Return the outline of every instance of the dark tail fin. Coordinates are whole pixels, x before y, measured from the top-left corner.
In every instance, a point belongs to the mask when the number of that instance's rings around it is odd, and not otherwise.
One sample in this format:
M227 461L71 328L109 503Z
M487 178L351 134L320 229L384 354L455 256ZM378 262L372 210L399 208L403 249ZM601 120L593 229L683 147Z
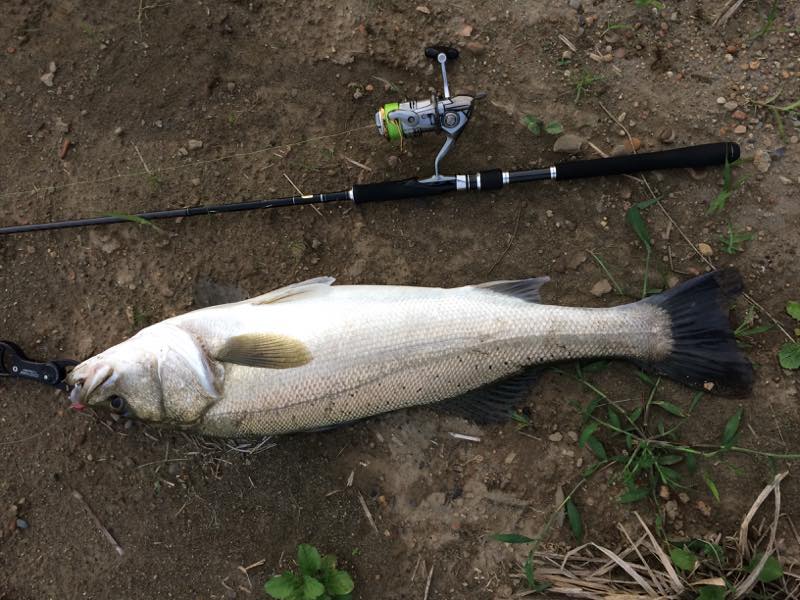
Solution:
M691 387L709 389L712 393L729 396L747 396L751 390L754 376L751 364L738 347L728 317L730 299L741 292L743 288L741 277L737 271L730 269L710 273L694 278L663 293L646 299L641 302L658 306L667 312L671 320L673 347L669 356L662 361L644 366L658 373Z

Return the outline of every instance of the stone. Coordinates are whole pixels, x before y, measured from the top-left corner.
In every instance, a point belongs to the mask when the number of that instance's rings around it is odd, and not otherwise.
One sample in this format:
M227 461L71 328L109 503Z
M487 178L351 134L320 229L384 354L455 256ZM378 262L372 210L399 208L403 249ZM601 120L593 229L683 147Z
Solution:
M584 144L584 139L577 135L568 133L560 136L556 141L553 147L554 152L570 154L576 154L580 152Z
M607 279L601 279L592 286L590 293L596 297L600 297L609 293L612 291L612 287Z
M753 163L757 170L762 173L766 173L769 169L771 164L771 158L768 152L764 150L757 150L754 155Z
M709 244L701 242L697 246L699 252L702 256L708 257L713 255L713 249Z

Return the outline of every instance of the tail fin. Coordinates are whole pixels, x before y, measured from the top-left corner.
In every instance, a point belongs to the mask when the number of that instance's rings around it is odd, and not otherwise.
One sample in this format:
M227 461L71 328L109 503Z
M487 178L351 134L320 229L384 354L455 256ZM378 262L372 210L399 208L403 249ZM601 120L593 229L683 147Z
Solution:
M665 359L656 363L647 363L644 367L691 387L708 389L716 394L730 396L747 396L751 390L754 376L752 366L738 347L728 319L728 301L743 290L741 277L736 270L728 269L710 273L694 278L663 293L646 299L641 302L658 306L670 316L673 345L670 355Z

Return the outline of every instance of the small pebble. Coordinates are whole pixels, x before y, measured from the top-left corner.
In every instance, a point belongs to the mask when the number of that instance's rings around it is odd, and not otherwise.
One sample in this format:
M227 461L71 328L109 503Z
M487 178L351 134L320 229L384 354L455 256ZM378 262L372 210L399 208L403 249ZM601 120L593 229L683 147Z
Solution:
M713 249L709 244L701 242L697 246L699 252L702 256L708 257L713 255Z
M16 527L21 530L28 529L29 525L27 521L26 520L21 518L17 518L16 521Z
M430 9L426 6L422 5L420 5L416 7L416 11L428 15L431 13Z
M724 97L721 96L716 99L717 104L722 105L724 105L727 101L725 97Z
M753 163L757 170L762 173L766 173L769 169L771 164L771 158L768 152L764 150L757 150L754 155Z
M591 294L597 297L600 297L609 293L612 291L612 287L607 279L601 279L600 281L596 282L593 286L590 291Z
M743 121L747 119L747 114L740 110L736 110L731 114L732 118L739 121Z
M734 133L739 135L743 134L747 132L747 127L744 125L739 125L734 128Z
M124 129L120 126L119 126L115 128L113 132L115 136L119 137L120 135L121 137L124 132Z
M563 437L563 436L560 432L551 433L548 437L549 440L553 442L558 442L562 441Z
M580 152L584 144L584 139L577 135L568 133L559 137L554 144L553 149L556 152L570 154L576 154Z
M725 103L724 104L724 108L729 111L732 111L738 108L738 103L735 101L730 100Z
M203 143L201 140L191 139L187 141L187 147L189 151L200 149L203 147Z

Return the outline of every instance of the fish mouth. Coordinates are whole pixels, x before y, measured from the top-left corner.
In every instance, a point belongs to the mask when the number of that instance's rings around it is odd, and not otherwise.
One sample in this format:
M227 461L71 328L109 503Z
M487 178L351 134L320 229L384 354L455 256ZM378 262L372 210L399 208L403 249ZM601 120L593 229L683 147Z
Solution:
M114 373L113 368L106 364L96 364L92 365L87 365L84 370L80 366L71 372L68 378L68 382L73 386L69 398L73 407L80 410L86 406L86 404L92 404L88 400L92 393L109 380Z

